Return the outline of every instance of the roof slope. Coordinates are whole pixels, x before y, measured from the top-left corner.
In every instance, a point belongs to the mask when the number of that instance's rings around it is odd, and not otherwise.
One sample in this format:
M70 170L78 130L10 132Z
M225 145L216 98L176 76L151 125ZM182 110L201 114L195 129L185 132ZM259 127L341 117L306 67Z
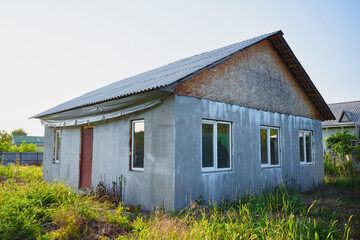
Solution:
M176 81L185 77L211 64L248 47L253 44L279 32L274 32L221 48L190 57L166 65L116 82L85 94L81 96L61 104L48 110L33 116L35 118L44 116L63 111L114 99L133 94L163 87L171 84Z
M345 102L330 104L328 105L332 112L336 118L336 120L331 120L325 121L321 124L324 126L340 126L353 125L357 123L351 121L345 122L346 121L339 122L340 118L344 113L346 114L347 112L348 117L354 121L358 117L353 117L351 116L356 116L360 114L360 100L358 101Z
M182 80L194 75L207 68L222 62L231 56L267 38L271 41L275 50L279 47L284 47L284 44L289 48L285 41L281 36L283 34L280 30L257 37L214 50L183 59L141 74L121 80L90 92L33 116L32 118L40 118L49 115L103 102L120 98L134 94L144 92L161 88ZM302 88L312 101L319 112L323 119L329 119L333 118L331 112L310 79L304 82L307 84L307 89ZM295 59L298 64L296 66L300 65L300 70L306 73L298 62L291 50L290 51L291 59ZM278 52L279 56L289 54L287 49L287 53ZM311 95L305 91L309 88L311 89ZM313 95L317 98L315 102L311 98ZM280 37L281 44L276 43ZM282 58L285 64L286 59Z

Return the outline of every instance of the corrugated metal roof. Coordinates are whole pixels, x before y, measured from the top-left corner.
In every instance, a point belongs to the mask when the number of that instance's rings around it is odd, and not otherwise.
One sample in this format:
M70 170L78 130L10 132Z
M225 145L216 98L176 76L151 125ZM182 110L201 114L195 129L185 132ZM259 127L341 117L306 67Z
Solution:
M359 101L343 102L340 103L328 104L329 107L336 118L336 120L333 120L323 121L322 125L325 126L340 126L353 125L357 123L353 122L339 122L339 120L341 116L344 111L354 113L355 115L360 114L360 99Z
M125 96L160 88L171 84L179 80L184 78L193 73L203 69L216 62L247 48L248 47L278 33L282 34L280 30L257 37L221 48L183 59L141 74L121 80L90 92L45 111L34 116L31 118L40 118L44 116L97 103L119 98Z

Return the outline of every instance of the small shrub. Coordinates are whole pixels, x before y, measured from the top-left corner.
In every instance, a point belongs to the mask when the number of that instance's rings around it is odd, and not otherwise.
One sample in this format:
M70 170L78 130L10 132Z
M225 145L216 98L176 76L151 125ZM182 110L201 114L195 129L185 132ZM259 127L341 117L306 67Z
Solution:
M50 234L51 238L56 239L73 239L77 238L82 234L79 230L79 226L80 218L73 209L65 207L61 207L53 212L52 215L52 219L55 224L60 228Z
M110 210L105 209L105 218L107 222L114 224L128 231L131 230L129 219L129 217L123 212L127 210L121 203L120 203L117 208L113 212Z

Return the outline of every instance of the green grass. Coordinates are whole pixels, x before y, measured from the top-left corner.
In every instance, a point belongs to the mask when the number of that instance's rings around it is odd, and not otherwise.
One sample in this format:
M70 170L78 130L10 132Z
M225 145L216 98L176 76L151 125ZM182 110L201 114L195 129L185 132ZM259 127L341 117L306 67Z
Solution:
M128 208L121 205L116 206L106 201L98 201L95 196L80 193L61 183L47 183L42 180L41 167L29 166L10 165L0 167L0 239L117 239L264 239L349 239L358 236L352 229L354 219L351 212L333 210L331 205L326 205L327 187L353 192L359 190L356 180L350 180L345 176L334 178L325 185L325 190L318 190L322 195L316 195L312 193L305 195L295 191L290 191L283 187L270 189L256 196L243 197L232 203L225 203L210 204L200 200L194 202L189 206L181 211L169 213L159 211L148 214L137 211L130 213ZM346 198L342 201L334 201L337 207L354 206L360 207L360 203ZM315 197L309 202L305 201L307 196Z
M216 204L205 206L200 206L195 203L188 209L171 216L165 213L154 213L149 219L139 218L133 222L134 231L131 236L135 238L146 239L154 238L165 239L171 238L176 239L347 239L350 230L349 226L340 224L336 219L336 215L330 212L319 212L313 208L315 203L308 207L305 205L300 193L294 191L289 193L285 188L279 188L266 191L256 197L243 198L233 203Z
M0 166L0 176L11 178L0 183L0 239L22 239L27 238L32 239L36 238L45 239L60 238L64 239L81 237L84 232L79 227L79 223L93 221L99 219L103 213L104 209L108 208L105 203L99 203L92 197L85 194L81 194L63 184L54 183L50 184L41 180L42 167L30 166L9 165L8 167ZM55 229L54 231L46 231L51 227Z

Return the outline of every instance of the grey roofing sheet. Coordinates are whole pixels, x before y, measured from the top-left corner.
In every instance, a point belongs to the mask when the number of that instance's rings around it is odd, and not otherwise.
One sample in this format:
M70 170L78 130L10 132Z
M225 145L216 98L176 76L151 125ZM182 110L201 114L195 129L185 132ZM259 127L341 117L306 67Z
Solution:
M336 126L353 125L356 123L352 122L338 122L340 117L344 110L345 111L352 112L356 114L360 114L360 101L353 101L349 102L344 102L340 103L328 104L329 107L332 112L336 118L336 120L331 120L323 121L322 124L324 126Z
M349 121L354 122L360 122L360 113L353 112L347 111L343 111L342 115L341 113L343 119L341 119L341 116L339 121L341 120L343 122ZM346 116L346 121L344 121L344 116Z
M169 85L183 78L216 62L248 47L264 39L282 31L277 31L257 37L214 50L183 59L155 69L116 82L90 92L33 116L32 118L40 118L44 116L80 107L97 103L122 97L128 95L134 94L159 88Z

